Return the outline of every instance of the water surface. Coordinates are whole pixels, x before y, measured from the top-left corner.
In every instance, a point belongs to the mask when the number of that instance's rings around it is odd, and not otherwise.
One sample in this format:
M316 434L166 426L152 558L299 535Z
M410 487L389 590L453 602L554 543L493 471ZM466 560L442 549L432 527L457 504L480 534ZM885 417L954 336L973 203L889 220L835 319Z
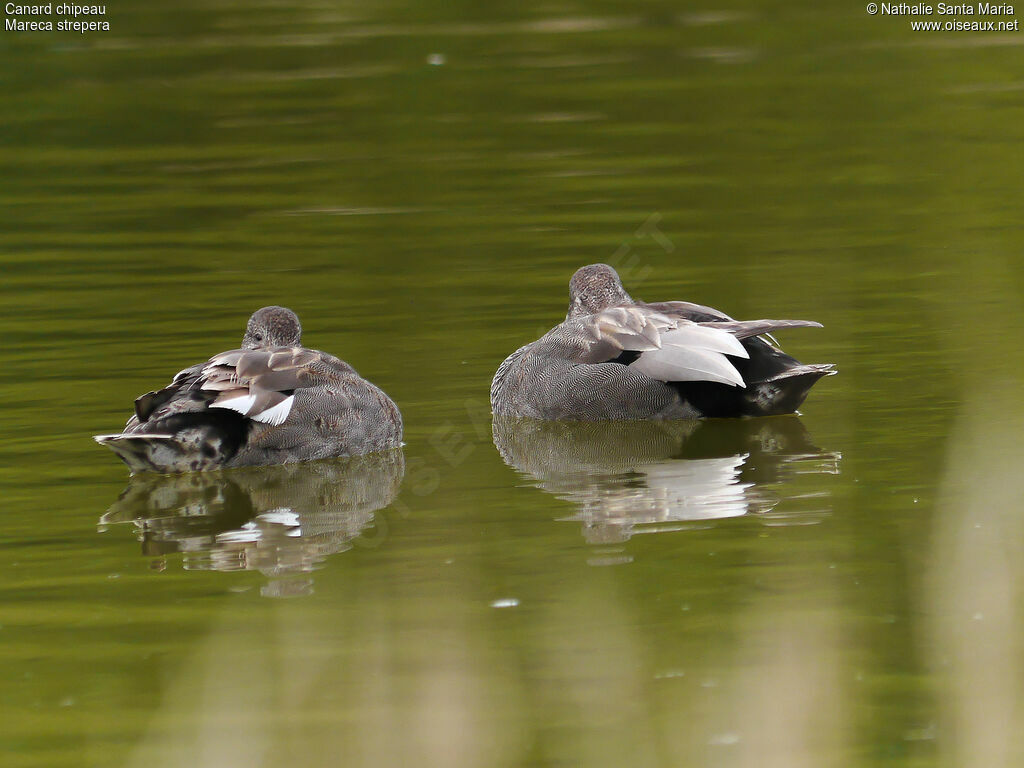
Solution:
M1021 763L1021 663L1020 356L1014 341L1024 329L1020 172L1023 131L1018 35L912 34L906 22L840 3L737 4L724 11L612 1L545 4L121 4L108 6L109 34L0 34L0 296L0 391L3 397L0 542L0 740L8 766L442 765L447 766L1011 766ZM780 333L785 349L806 362L835 362L842 373L817 384L799 417L602 432L504 427L489 417L486 387L503 356L562 319L571 271L594 260L615 263L634 296L708 303L736 316L818 319L826 328ZM393 396L407 419L405 454L389 462L128 482L124 466L88 438L121 426L134 400L184 366L236 345L250 311L272 302L301 314L307 344L340 355Z

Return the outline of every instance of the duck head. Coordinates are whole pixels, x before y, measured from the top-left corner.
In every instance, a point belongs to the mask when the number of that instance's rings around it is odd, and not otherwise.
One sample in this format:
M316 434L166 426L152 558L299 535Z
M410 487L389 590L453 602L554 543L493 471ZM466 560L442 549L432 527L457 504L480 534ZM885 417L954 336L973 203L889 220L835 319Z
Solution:
M581 268L575 272L570 281L570 302L566 320L593 314L612 307L635 304L635 302L624 289L617 273L611 266L604 264L592 264Z
M258 310L250 317L242 343L242 349L254 349L279 346L299 346L301 342L301 326L297 315L289 309L278 306L268 306Z

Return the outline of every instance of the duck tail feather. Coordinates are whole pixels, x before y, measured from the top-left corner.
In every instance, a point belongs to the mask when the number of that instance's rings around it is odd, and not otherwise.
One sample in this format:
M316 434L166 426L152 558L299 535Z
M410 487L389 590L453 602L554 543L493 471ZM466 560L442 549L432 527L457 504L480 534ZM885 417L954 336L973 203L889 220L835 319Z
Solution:
M769 381L778 381L791 378L803 377L807 377L811 379L812 383L823 377L838 374L834 364L802 364L791 367L770 378Z
M746 394L750 415L764 416L786 414L796 412L815 383L822 378L837 373L832 364L801 364L788 369L765 380L749 384Z
M139 472L174 473L195 470L201 467L194 466L196 459L190 453L190 449L177 437L167 434L111 434L93 436L96 442L109 448L123 460L133 475Z

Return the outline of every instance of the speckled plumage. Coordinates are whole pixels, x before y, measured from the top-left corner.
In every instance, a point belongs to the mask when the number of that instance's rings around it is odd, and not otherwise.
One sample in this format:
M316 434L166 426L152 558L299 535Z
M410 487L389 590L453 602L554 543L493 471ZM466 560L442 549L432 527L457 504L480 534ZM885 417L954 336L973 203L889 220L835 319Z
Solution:
M795 412L816 380L834 372L831 365L803 365L761 337L778 329L792 327L821 327L816 322L787 320L737 321L712 308L686 302L645 303L634 300L624 289L614 268L598 263L579 269L570 280L570 302L566 320L536 341L519 348L500 365L491 385L491 403L494 414L542 419L666 419L771 415Z
M265 307L250 318L241 349L224 352L178 373L169 386L137 398L134 413L121 434L96 436L97 441L113 449L133 471L178 472L286 463L331 457L359 455L399 447L402 439L402 418L396 405L381 389L361 378L349 364L327 353L301 347L301 328L296 314L282 307Z

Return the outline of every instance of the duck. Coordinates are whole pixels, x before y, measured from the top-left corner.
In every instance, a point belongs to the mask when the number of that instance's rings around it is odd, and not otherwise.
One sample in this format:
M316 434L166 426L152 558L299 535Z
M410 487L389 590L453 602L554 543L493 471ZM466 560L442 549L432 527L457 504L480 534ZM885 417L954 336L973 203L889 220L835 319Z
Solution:
M169 385L136 398L135 411L120 433L93 436L96 442L113 450L128 466L131 474L147 471L167 474L249 466L272 465L334 457L355 456L401 447L404 423L397 405L381 389L361 377L352 366L331 354L302 346L302 328L298 316L289 308L268 305L250 315L240 348L223 352L177 373Z
M616 270L607 264L591 264L578 269L569 281L570 301L565 321L507 357L494 375L489 396L494 415L549 420L601 420L759 417L795 413L816 381L837 372L833 364L803 364L783 351L771 334L782 329L823 326L816 321L767 319L738 322L719 310L686 301L646 302L635 300L627 293Z

